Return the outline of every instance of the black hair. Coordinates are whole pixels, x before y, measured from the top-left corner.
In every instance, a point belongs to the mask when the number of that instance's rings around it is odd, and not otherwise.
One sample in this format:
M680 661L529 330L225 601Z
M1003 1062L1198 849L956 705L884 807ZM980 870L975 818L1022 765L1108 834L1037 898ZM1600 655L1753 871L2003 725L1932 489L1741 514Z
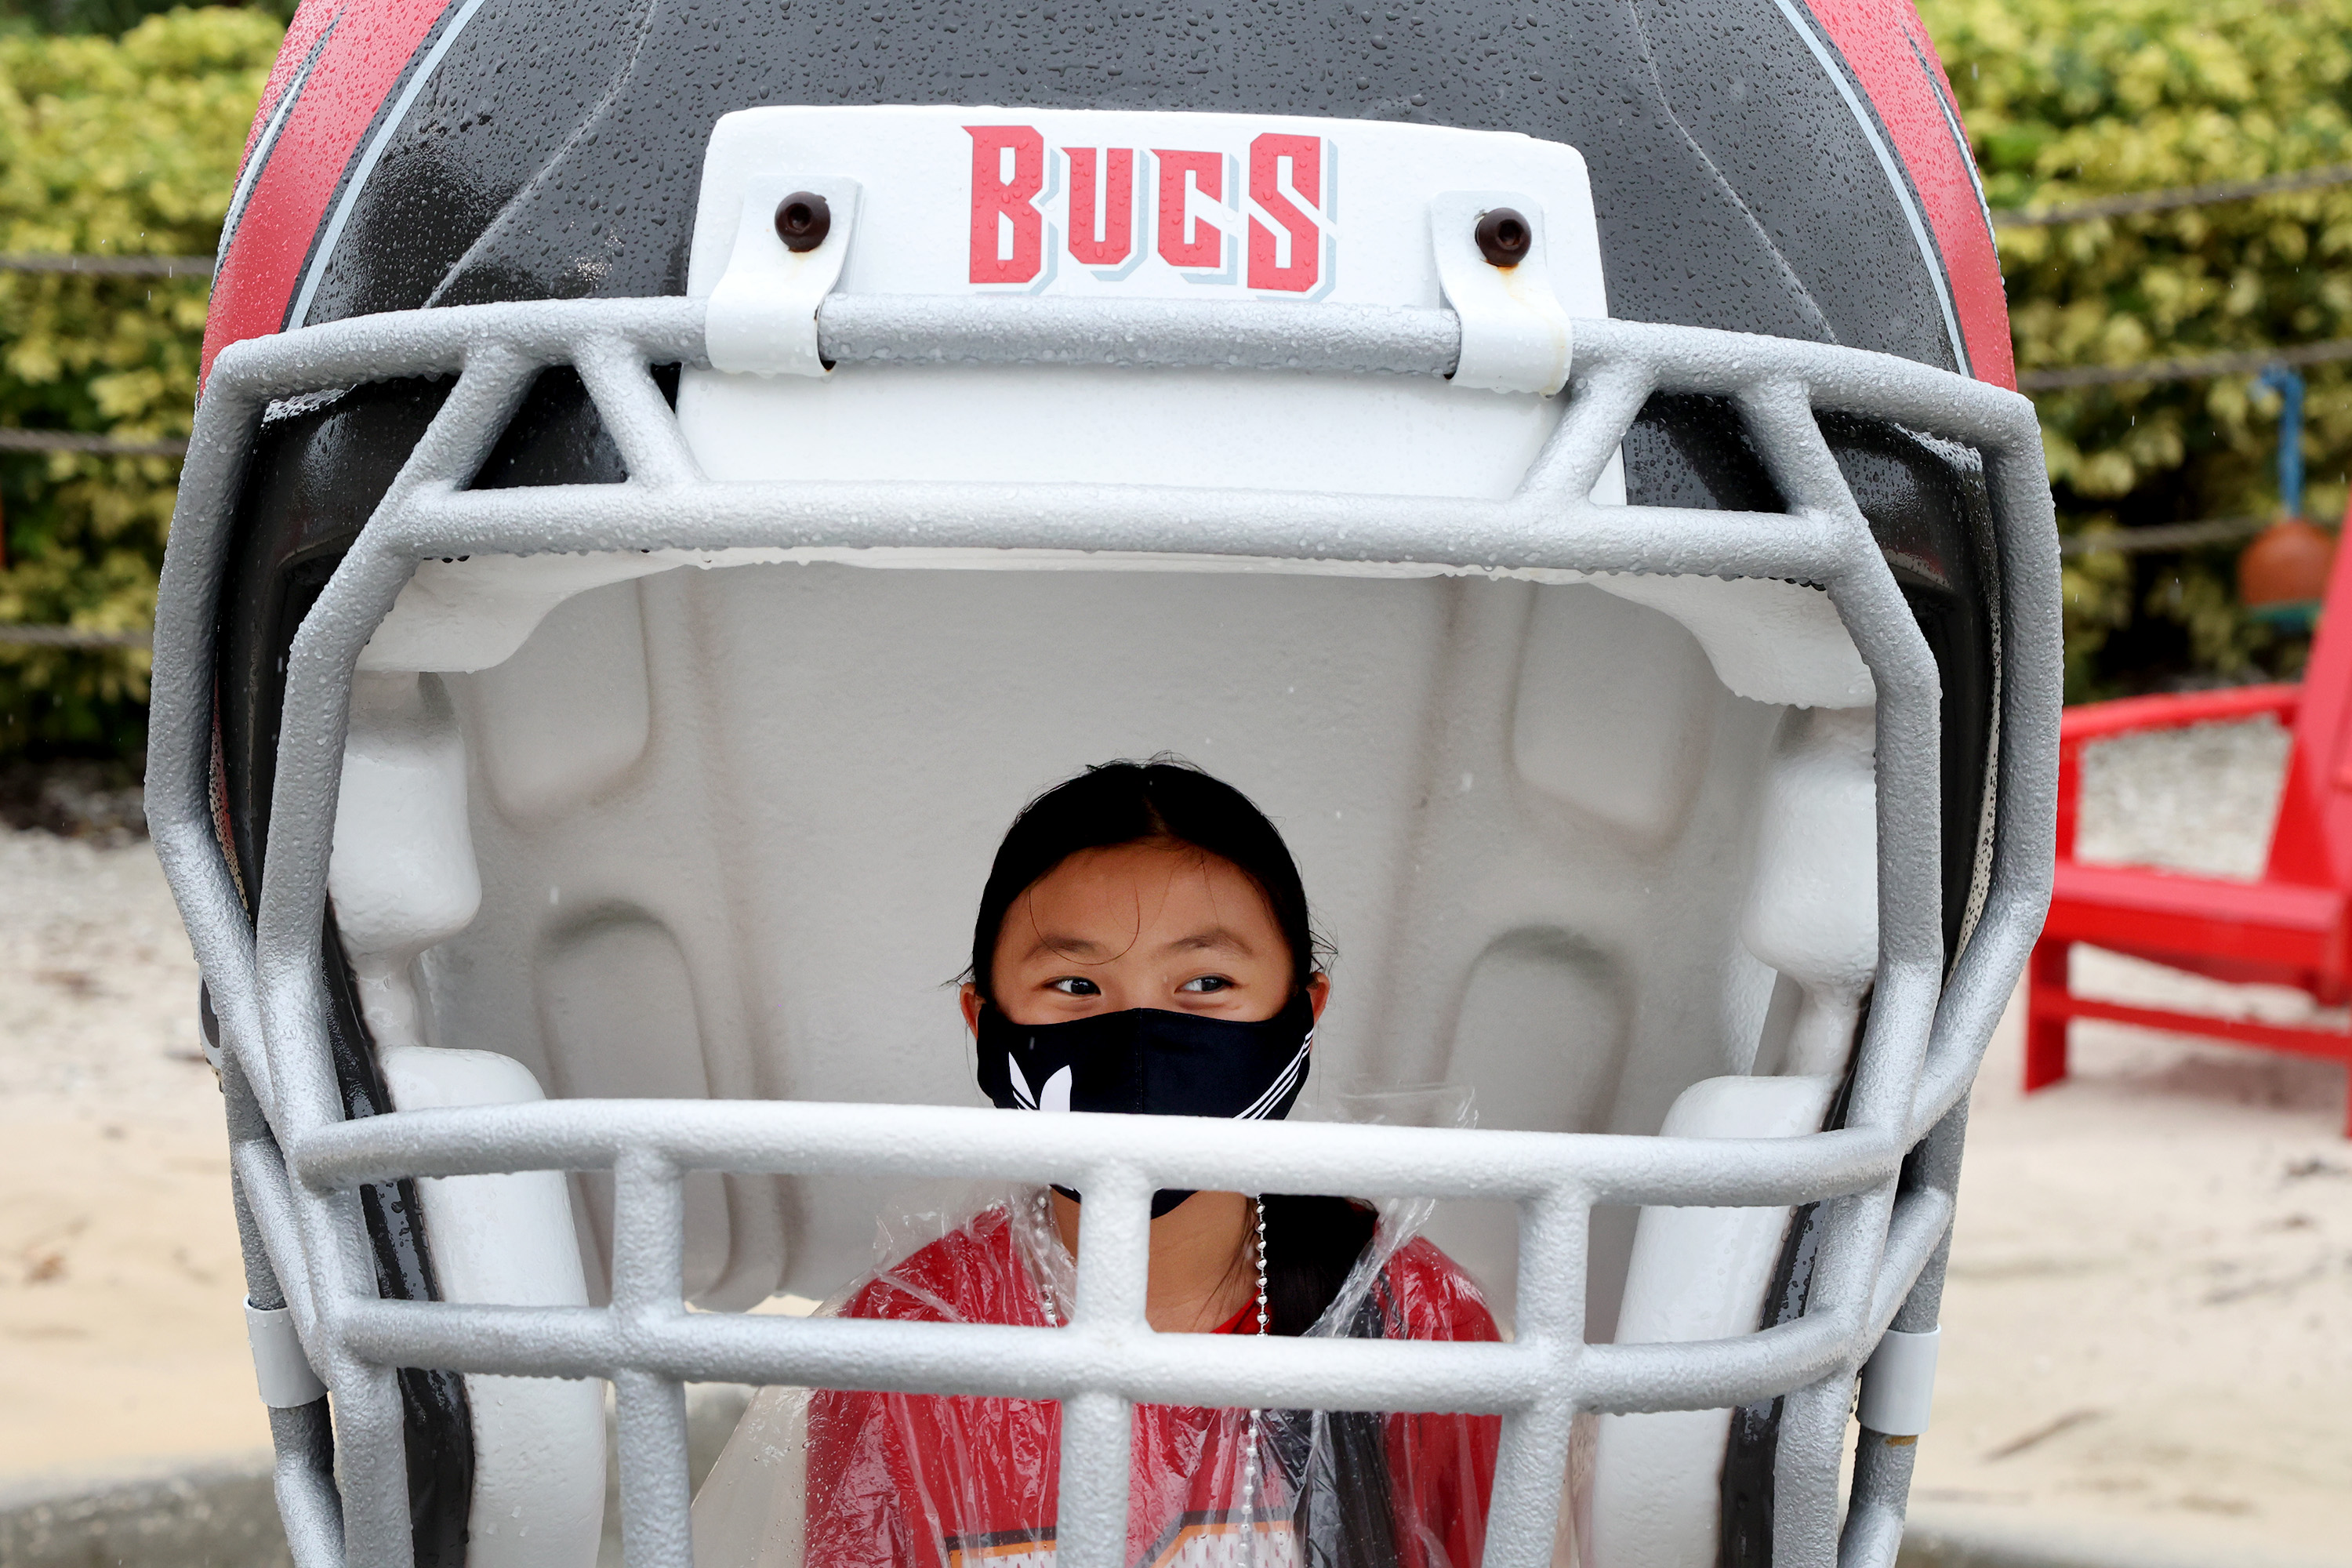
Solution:
M1021 895L1071 856L1087 850L1162 840L1181 844L1229 861L1253 881L1263 894L1292 955L1294 985L1304 985L1313 975L1324 949L1311 929L1304 887L1294 860L1276 826L1244 793L1179 758L1164 753L1144 762L1119 760L1095 766L1037 796L1018 815L999 847L976 914L970 976L982 998L992 1003L992 955L1004 918Z

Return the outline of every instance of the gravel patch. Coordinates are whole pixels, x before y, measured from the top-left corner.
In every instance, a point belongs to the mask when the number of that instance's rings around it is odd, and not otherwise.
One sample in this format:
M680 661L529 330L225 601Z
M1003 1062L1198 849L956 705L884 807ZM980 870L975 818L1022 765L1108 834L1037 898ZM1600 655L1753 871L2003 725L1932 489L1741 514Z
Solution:
M2283 787L2290 738L2286 730L2267 717L2251 721L2210 724L2121 737L2084 748L2077 856L2084 861L2144 865L2204 875L2252 879L2262 872Z
M32 1113L36 1102L90 1109L165 1108L184 1105L190 1091L214 1089L196 1021L197 972L181 921L151 849L143 839L66 838L41 830L0 831L0 1100L14 1117Z

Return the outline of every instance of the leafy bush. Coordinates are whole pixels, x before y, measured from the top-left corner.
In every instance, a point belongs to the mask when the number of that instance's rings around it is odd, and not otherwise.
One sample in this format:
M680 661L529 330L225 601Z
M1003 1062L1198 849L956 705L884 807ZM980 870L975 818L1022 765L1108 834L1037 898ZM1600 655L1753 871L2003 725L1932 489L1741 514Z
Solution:
M272 16L244 9L180 10L140 23L121 37L0 34L0 251L109 255L202 255L214 250L248 125L283 27ZM205 305L205 279L0 272L0 425L154 439L188 431ZM173 502L178 464L170 458L0 453L5 551L0 561L0 619L136 632L151 625L163 545ZM63 752L133 753L142 742L148 656L142 649L83 650L0 646L0 756Z
M1995 208L2053 207L2102 195L2256 178L2352 160L2352 0L1922 0L1921 12L1944 57ZM2021 368L2128 363L2352 337L2352 184L2050 227L2005 227L1998 235ZM2037 396L2063 527L2069 531L2275 511L2276 398L2240 376L2047 392ZM2231 545L2172 556L2076 556L2067 569L2069 694L2078 697L2197 671L2209 678L2292 671L2304 648L2275 643L2235 605ZM2337 363L2307 369L2307 513L2332 521L2342 513L2352 452L2352 369Z

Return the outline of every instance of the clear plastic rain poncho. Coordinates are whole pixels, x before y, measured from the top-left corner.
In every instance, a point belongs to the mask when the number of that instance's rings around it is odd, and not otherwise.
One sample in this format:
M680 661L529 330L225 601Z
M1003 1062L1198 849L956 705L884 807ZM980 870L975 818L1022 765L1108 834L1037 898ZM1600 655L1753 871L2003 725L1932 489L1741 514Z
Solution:
M1051 1568L1057 1509L1059 1407L1054 1401L768 1388L755 1398L693 1505L697 1568ZM1139 1567L1475 1568L1480 1561L1500 1421L1496 1416L1139 1407L1134 1412L1128 1562ZM1066 1321L1076 1273L1038 1189L1019 1190L978 1208L959 1224L913 1218L884 1228L882 1247L894 1261L823 1310L854 1317L1037 1326ZM1419 1232L1429 1205L1384 1206L1371 1239L1311 1334L1491 1342L1497 1331L1475 1282ZM1220 1331L1256 1331L1255 1304Z

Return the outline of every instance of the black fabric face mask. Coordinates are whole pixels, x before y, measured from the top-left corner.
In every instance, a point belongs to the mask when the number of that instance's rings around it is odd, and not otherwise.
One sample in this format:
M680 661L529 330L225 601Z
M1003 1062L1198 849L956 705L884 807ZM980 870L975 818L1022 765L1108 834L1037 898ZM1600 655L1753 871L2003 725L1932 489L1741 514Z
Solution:
M1308 993L1301 986L1274 1018L1247 1022L1154 1009L1132 1009L1041 1026L1014 1025L992 1005L982 1005L977 1032L979 1084L995 1105L1005 1110L1068 1110L1270 1120L1285 1118L1299 1094L1308 1068L1315 1015ZM1151 1216L1160 1218L1192 1195L1191 1191L1163 1190L1155 1194Z

